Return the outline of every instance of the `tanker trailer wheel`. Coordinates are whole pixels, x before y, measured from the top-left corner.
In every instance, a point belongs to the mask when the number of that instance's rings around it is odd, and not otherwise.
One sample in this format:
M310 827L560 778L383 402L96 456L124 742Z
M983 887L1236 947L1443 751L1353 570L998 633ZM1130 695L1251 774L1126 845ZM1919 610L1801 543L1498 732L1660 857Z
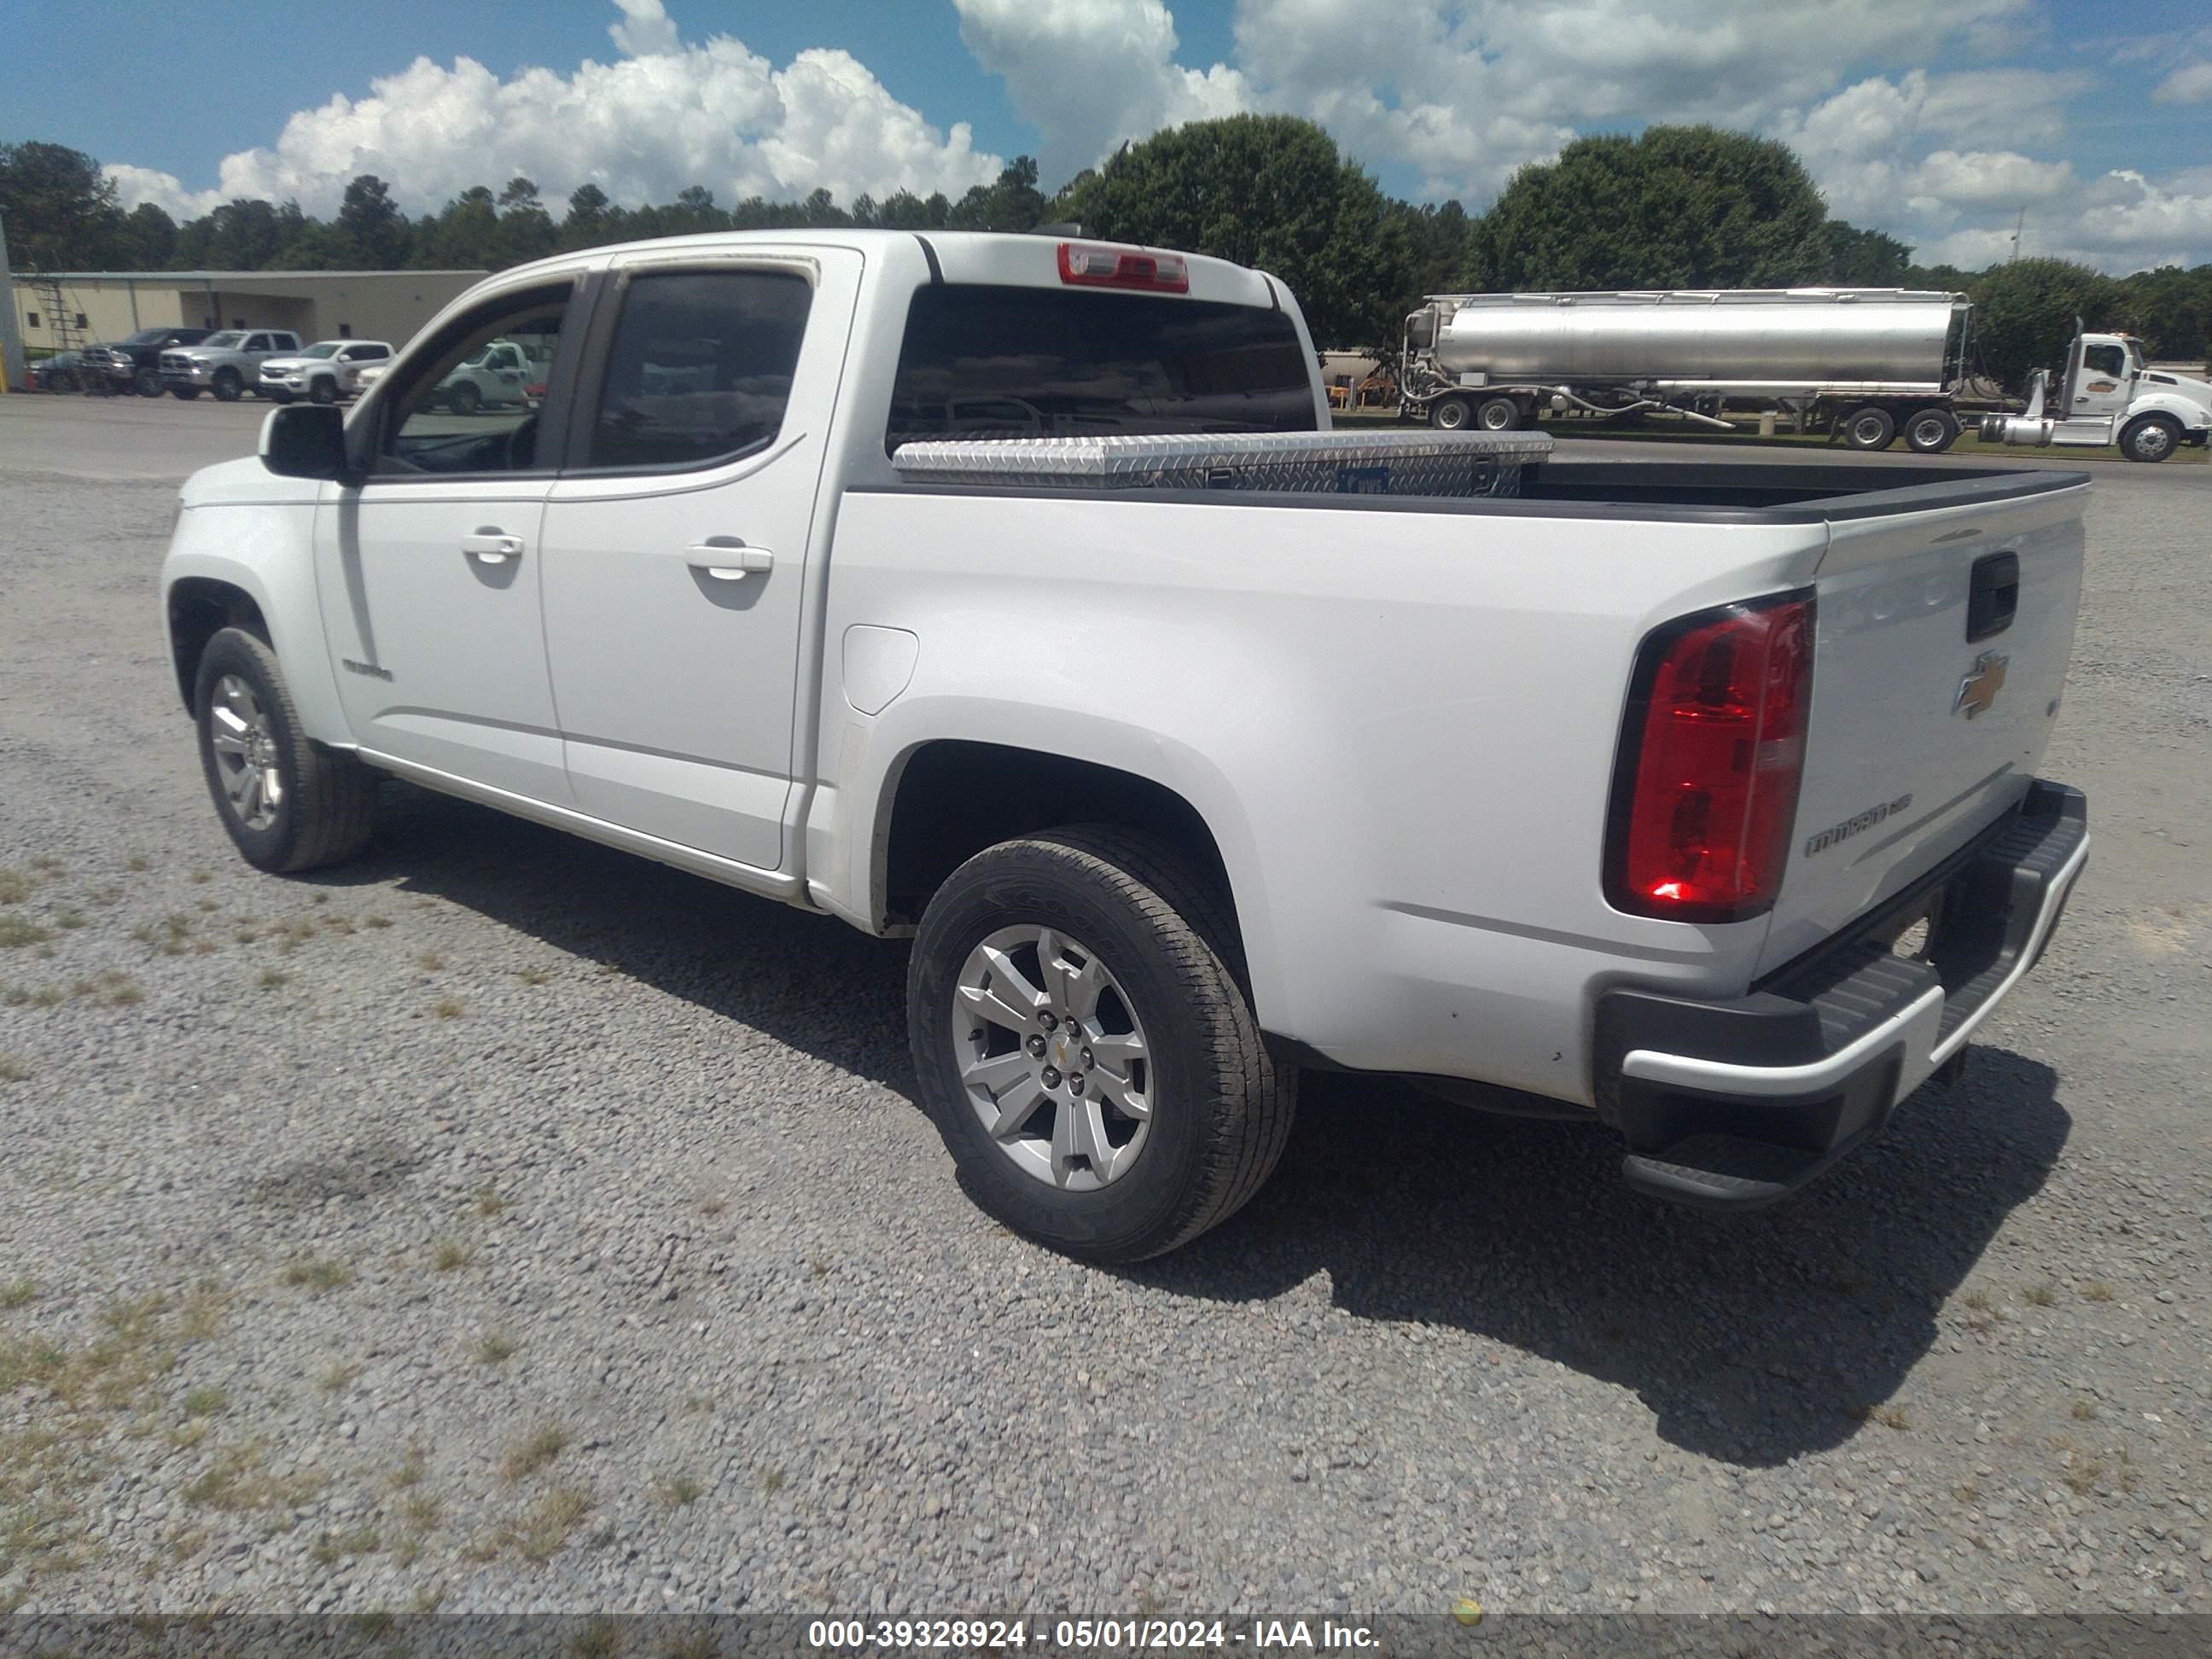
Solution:
M1439 429L1456 430L1467 428L1471 422L1472 411L1468 400L1456 397L1446 397L1437 401L1431 408L1431 423Z
M1474 423L1481 430L1487 432L1503 432L1516 429L1522 421L1520 404L1511 397L1499 396L1484 400L1475 410Z
M1916 453L1930 454L1940 453L1948 449L1960 435L1959 422L1948 410L1931 407L1915 411L1907 420L1905 428L1905 438L1908 448Z
M1887 448L1895 435L1895 423L1889 412L1877 406L1867 405L1855 410L1844 419L1844 434L1846 447L1856 450L1877 451Z
M2170 457L2179 445L2183 431L2175 418L2163 414L2150 414L2137 417L2123 429L2118 442L2124 456L2133 462L2160 462Z

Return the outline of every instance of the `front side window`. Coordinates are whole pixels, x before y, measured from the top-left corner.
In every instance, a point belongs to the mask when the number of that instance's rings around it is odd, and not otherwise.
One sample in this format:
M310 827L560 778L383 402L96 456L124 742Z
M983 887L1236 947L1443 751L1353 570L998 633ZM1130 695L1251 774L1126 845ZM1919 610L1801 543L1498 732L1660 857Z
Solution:
M629 280L608 356L584 463L592 468L642 469L696 466L760 448L776 437L789 399L812 295L811 284L798 274L764 270L647 274Z
M1317 424L1308 364L1288 314L1276 310L1176 298L1042 288L933 284L918 289L910 306L886 435L886 449L920 439L1306 431Z
M474 473L531 470L536 463L537 414L526 399L526 386L548 378L571 290L566 286L511 296L447 328L428 358L418 362L392 400L376 469L391 473Z
M2117 343L2092 345L2085 348L2083 358L2085 368L2094 374L2120 378L2125 374L2125 355L2123 348Z
M246 337L235 332L221 332L210 337L201 343L206 348L211 349L237 349Z
M256 335L248 339L244 349L249 352L259 352L267 351L272 349L270 337L264 335Z

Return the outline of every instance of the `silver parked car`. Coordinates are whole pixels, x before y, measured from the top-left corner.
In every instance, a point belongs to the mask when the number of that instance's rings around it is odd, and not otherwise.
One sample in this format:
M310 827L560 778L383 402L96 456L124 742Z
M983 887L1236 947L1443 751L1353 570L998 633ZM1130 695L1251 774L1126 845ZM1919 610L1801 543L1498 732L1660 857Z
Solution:
M327 404L356 394L362 387L362 372L388 362L394 349L387 342L341 338L319 342L303 349L263 362L258 389L262 395L281 404L301 398Z

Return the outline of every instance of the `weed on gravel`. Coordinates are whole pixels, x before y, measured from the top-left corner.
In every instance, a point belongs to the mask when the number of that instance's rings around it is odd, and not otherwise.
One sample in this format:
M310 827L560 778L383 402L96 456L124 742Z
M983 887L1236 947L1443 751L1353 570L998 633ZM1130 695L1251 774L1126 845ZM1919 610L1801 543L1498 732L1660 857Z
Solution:
M339 1288L349 1282L352 1276L350 1269L343 1263L328 1258L303 1257L288 1265L282 1276L282 1282L289 1286L309 1288L319 1293Z
M33 1281L27 1277L14 1279L0 1285L0 1310L17 1310L27 1305L35 1298L35 1288Z
M51 931L20 915L0 915L0 949L17 949L41 944L52 938Z
M10 1056L0 1054L0 1083L20 1083L30 1080L33 1073L27 1066Z
M474 1358L480 1364L498 1365L512 1357L517 1350L517 1343L503 1333L487 1333L478 1342L474 1351Z
M511 1443L501 1460L501 1473L509 1483L519 1481L551 1464L569 1444L572 1437L561 1425L544 1424L524 1437Z

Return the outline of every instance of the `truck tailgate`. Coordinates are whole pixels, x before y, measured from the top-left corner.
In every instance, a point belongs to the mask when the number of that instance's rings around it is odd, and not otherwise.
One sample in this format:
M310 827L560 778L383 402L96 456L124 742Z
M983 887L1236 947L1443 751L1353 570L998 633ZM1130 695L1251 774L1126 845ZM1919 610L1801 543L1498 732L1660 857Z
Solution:
M1812 701L1795 836L1758 970L1763 975L1817 945L1927 872L2019 802L2033 779L2059 708L2082 573L2084 485L1977 504L1884 516L1872 498L1836 516L1817 575Z

